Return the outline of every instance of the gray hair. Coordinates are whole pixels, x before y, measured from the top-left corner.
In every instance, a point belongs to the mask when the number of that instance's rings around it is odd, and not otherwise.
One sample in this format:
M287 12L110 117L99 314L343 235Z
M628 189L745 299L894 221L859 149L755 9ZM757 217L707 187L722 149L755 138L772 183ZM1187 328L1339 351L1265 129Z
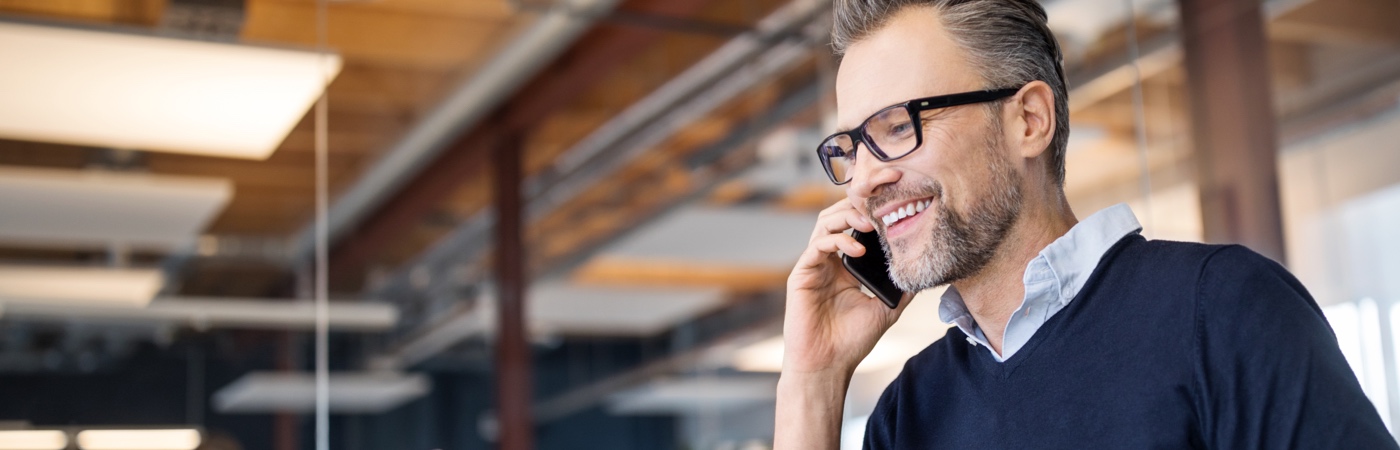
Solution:
M931 7L938 11L943 26L968 56L969 62L989 84L986 88L1018 87L1035 80L1045 81L1053 90L1056 126L1050 147L1049 171L1054 183L1063 187L1065 155L1069 132L1067 89L1063 74L1060 48L1048 26L1045 10L1034 0L834 0L832 43L837 55L843 54L849 46L879 30L897 13L909 7Z

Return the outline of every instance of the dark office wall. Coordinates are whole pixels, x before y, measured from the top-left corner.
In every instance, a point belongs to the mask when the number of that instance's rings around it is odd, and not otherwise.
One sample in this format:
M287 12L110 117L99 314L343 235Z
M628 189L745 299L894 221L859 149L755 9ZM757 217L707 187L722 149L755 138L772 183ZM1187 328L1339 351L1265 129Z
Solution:
M183 345L161 348L148 344L141 346L129 357L87 374L64 372L45 372L26 374L0 374L0 420L28 421L37 427L52 426L122 425L143 426L188 424L200 418L189 415L190 352ZM229 383L252 368L270 364L266 357L233 362L209 358L195 358L204 363L203 400L195 399L195 405L203 405L202 424L209 433L232 435L246 449L271 449L270 433L272 422L268 415L222 415L212 413L207 399L212 391Z
M261 337L217 332L179 338L175 344L163 347L143 343L128 356L92 372L56 371L28 374L0 374L0 421L23 420L38 426L180 425L198 421L211 434L227 435L247 450L273 449L273 416L269 414L219 414L212 410L211 395L248 372L275 370L279 347L289 342L281 337ZM382 414L331 416L331 448L338 450L493 450L494 444L483 438L479 422L483 414L493 409L496 399L491 374L479 368L429 368L434 388L431 394ZM677 448L676 420L670 417L611 416L600 404L550 422L537 424L537 449L663 450ZM616 375L660 354L657 343L623 339L583 340L537 351L536 398L544 400ZM332 370L350 370L359 346L354 339L342 336L332 340ZM199 365L203 380L202 393L194 404L201 406L199 417L189 417L192 364ZM314 449L314 419L308 414L299 416L298 439L301 449ZM297 355L310 356L307 348Z

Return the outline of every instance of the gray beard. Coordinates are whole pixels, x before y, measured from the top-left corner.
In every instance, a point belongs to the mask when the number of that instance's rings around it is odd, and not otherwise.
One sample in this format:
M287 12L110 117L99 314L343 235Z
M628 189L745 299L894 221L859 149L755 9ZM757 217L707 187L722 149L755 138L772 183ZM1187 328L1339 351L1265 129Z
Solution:
M923 249L907 253L912 259L896 258L883 234L881 234L882 249L890 263L889 274L894 284L904 292L915 293L970 277L987 265L1019 216L1022 196L1019 176L1003 158L992 158L993 188L988 197L976 203L965 213L954 211L945 201L941 184L934 182L916 189L924 194L890 193L897 198L917 198L931 195L936 201L936 208L928 212L936 212L935 224Z

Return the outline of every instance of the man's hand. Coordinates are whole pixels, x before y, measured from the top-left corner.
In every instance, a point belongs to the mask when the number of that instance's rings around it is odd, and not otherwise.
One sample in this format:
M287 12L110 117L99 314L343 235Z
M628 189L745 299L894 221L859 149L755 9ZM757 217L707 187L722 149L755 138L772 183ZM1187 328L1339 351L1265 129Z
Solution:
M910 294L905 294L898 309L893 310L861 291L860 284L842 265L838 251L853 256L862 256L868 251L881 252L879 248L866 249L844 231L852 228L866 232L874 232L874 226L845 199L821 212L808 245L788 279L784 332L784 361L778 392L775 449L836 449L839 444L840 422L845 392L854 369L895 321L909 302Z
M884 333L897 319L908 301L908 295L901 301L898 309L892 310L863 292L859 283L842 265L838 251L858 257L869 251L882 252L880 248L865 248L844 231L852 228L865 232L874 232L874 226L845 199L821 212L808 245L788 279L784 334L784 375L839 375L848 377Z

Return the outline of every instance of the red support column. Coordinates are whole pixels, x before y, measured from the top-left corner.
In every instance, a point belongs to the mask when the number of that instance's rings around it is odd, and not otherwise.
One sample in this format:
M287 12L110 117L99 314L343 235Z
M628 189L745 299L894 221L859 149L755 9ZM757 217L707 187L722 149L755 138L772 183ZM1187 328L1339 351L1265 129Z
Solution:
M1260 0L1179 0L1184 55L1190 93L1193 136L1205 241L1215 243L1240 243L1281 263L1285 257L1277 174L1277 141L1262 7Z
M523 243L523 212L521 195L523 138L519 131L508 131L493 152L494 166L495 202L497 210L495 260L495 272L498 295L499 322L496 349L497 412L500 428L499 448L503 450L528 450L533 448L533 419L530 411L533 375L531 365L531 350L527 341L525 297L526 279Z

